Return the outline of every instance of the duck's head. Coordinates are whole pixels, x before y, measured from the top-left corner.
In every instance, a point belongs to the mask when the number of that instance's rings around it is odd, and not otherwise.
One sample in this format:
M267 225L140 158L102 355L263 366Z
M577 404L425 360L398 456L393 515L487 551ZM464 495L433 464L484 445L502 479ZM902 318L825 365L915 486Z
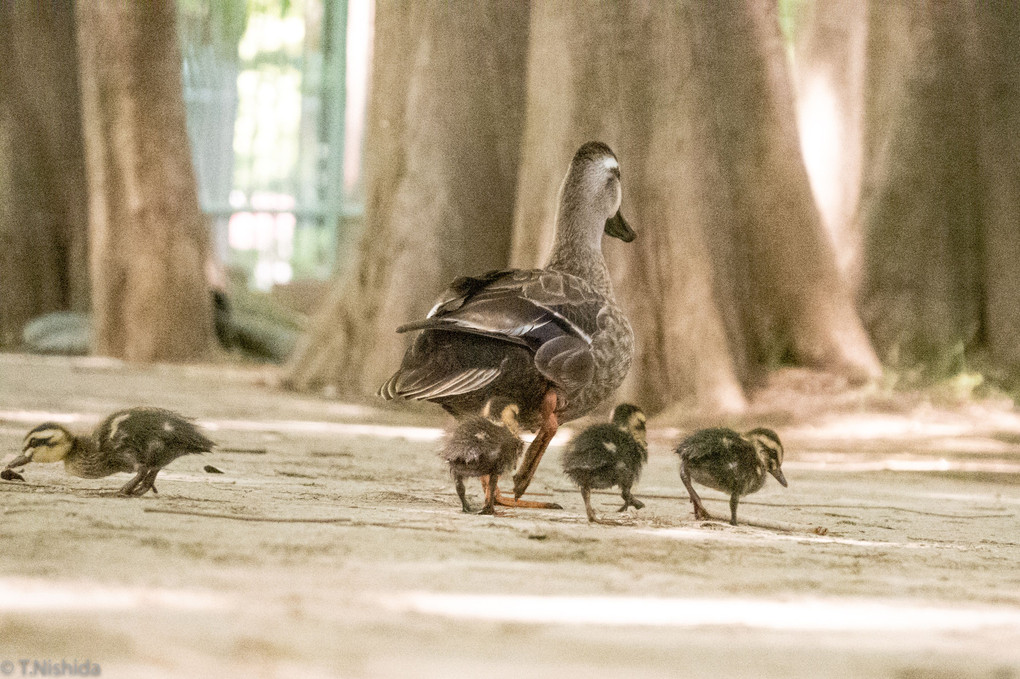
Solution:
M519 405L506 397L498 396L489 399L486 403L482 412L482 416L504 426L512 433L519 436L521 429L519 420L520 410Z
M766 470L783 486L787 488L788 484L781 469L781 465L783 460L784 450L778 436L775 431L765 428L757 428L748 432L745 436L754 446L758 454L766 462Z
M640 408L634 405L627 403L620 403L614 410L612 416L612 422L615 426L629 434L643 447L647 449L646 416Z
M603 233L627 242L633 241L637 235L621 214L622 191L620 165L613 151L602 142L590 141L581 146L573 157L561 190L561 205L564 210L581 210L583 205L593 210L599 223L604 222Z
M13 460L7 465L8 469L26 464L30 462L56 462L64 459L73 446L73 435L64 427L56 423L48 422L35 427L27 433L24 439L21 455Z

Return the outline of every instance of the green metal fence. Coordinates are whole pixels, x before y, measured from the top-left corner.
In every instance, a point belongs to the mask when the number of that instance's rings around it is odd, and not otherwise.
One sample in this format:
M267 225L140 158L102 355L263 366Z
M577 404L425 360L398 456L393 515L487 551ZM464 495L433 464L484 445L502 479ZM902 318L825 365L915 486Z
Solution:
M253 287L265 288L297 278L326 278L344 265L346 245L360 222L361 205L358 157L344 165L350 119L348 103L348 13L357 9L358 31L370 31L364 20L371 0L292 0L178 0L184 91L201 205L211 222L215 251L222 262L245 275ZM354 67L365 72L363 52ZM351 148L361 149L359 137Z

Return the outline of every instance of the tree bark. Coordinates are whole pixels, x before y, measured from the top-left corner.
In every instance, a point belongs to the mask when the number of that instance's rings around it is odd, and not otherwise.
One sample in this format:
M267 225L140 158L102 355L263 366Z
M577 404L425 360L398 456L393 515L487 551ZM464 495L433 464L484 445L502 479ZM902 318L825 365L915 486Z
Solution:
M984 248L983 271L985 290L982 312L985 323L983 334L993 366L1010 372L1014 380L1020 378L1020 279L1020 162L1020 10L1008 3L976 3L979 70L977 81L982 88L980 125L981 139L981 169L984 186L983 228L981 234Z
M204 268L208 252L208 233L198 202L185 120L174 2L81 3L78 29L89 196L89 220L92 250L90 261L95 349L98 353L140 362L193 360L205 356L212 346L212 312Z
M801 147L816 203L830 239L835 249L840 272L854 291L859 283L861 237L855 217L862 176L864 82L867 36L867 4L856 0L827 0L802 5L795 35L794 79L796 87L796 108Z
M653 411L678 402L683 409L695 402L706 410L740 410L746 390L764 368L788 354L801 363L838 370L858 379L876 375L879 367L860 323L813 204L807 177L798 152L792 100L775 8L764 0L732 0L713 3L546 3L533 9L527 119L514 237L513 263L524 266L540 265L551 238L556 189L572 150L587 139L602 139L617 151L623 171L624 209L639 233L632 245L607 244L607 256L620 299L638 333L637 361L623 393Z
M0 7L0 159L0 284L5 292L0 299L0 348L19 345L23 326L31 318L54 310L86 310L89 298L85 170L81 133L73 2L3 3Z
M938 375L958 369L966 351L981 344L983 325L982 183L976 103L981 95L974 73L974 18L968 1L921 0L911 3L872 3L869 8L868 82L865 144L866 172L859 209L864 251L860 309L876 346L888 363L898 366L924 365Z
M395 333L397 325L425 315L437 294L456 276L479 273L507 265L523 112L524 74L528 4L490 0L460 4L433 0L413 3L382 3L377 7L372 82L367 124L365 231L351 276L338 282L289 363L286 383L300 389L329 386L346 395L374 392L399 363L409 338Z

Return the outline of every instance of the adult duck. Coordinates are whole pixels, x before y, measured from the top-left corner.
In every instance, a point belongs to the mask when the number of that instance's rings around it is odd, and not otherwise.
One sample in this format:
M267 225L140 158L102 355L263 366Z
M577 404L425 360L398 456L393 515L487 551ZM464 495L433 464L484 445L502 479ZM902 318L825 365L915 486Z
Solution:
M537 433L514 477L514 500L496 498L501 505L551 506L519 501L560 423L581 417L600 405L620 385L630 369L633 353L633 333L627 318L615 301L609 274L602 252L602 233L630 243L636 235L621 214L622 189L619 161L606 144L589 141L575 153L559 191L554 246L547 265L543 269L493 271L480 276L457 278L441 296L425 319L401 326L397 332L421 331L405 355L399 369L378 391L386 400L398 397L435 402L459 419L478 414L491 397L502 396L519 405L521 426Z

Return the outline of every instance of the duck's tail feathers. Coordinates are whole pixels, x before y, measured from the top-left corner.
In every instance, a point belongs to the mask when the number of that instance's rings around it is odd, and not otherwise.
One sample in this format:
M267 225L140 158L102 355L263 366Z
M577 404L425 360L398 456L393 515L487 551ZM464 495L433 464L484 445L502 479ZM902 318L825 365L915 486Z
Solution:
M482 388L496 379L500 373L499 368L474 368L451 374L436 374L424 369L406 372L400 370L379 388L378 395L388 401L398 397L417 400L431 400L469 393Z

